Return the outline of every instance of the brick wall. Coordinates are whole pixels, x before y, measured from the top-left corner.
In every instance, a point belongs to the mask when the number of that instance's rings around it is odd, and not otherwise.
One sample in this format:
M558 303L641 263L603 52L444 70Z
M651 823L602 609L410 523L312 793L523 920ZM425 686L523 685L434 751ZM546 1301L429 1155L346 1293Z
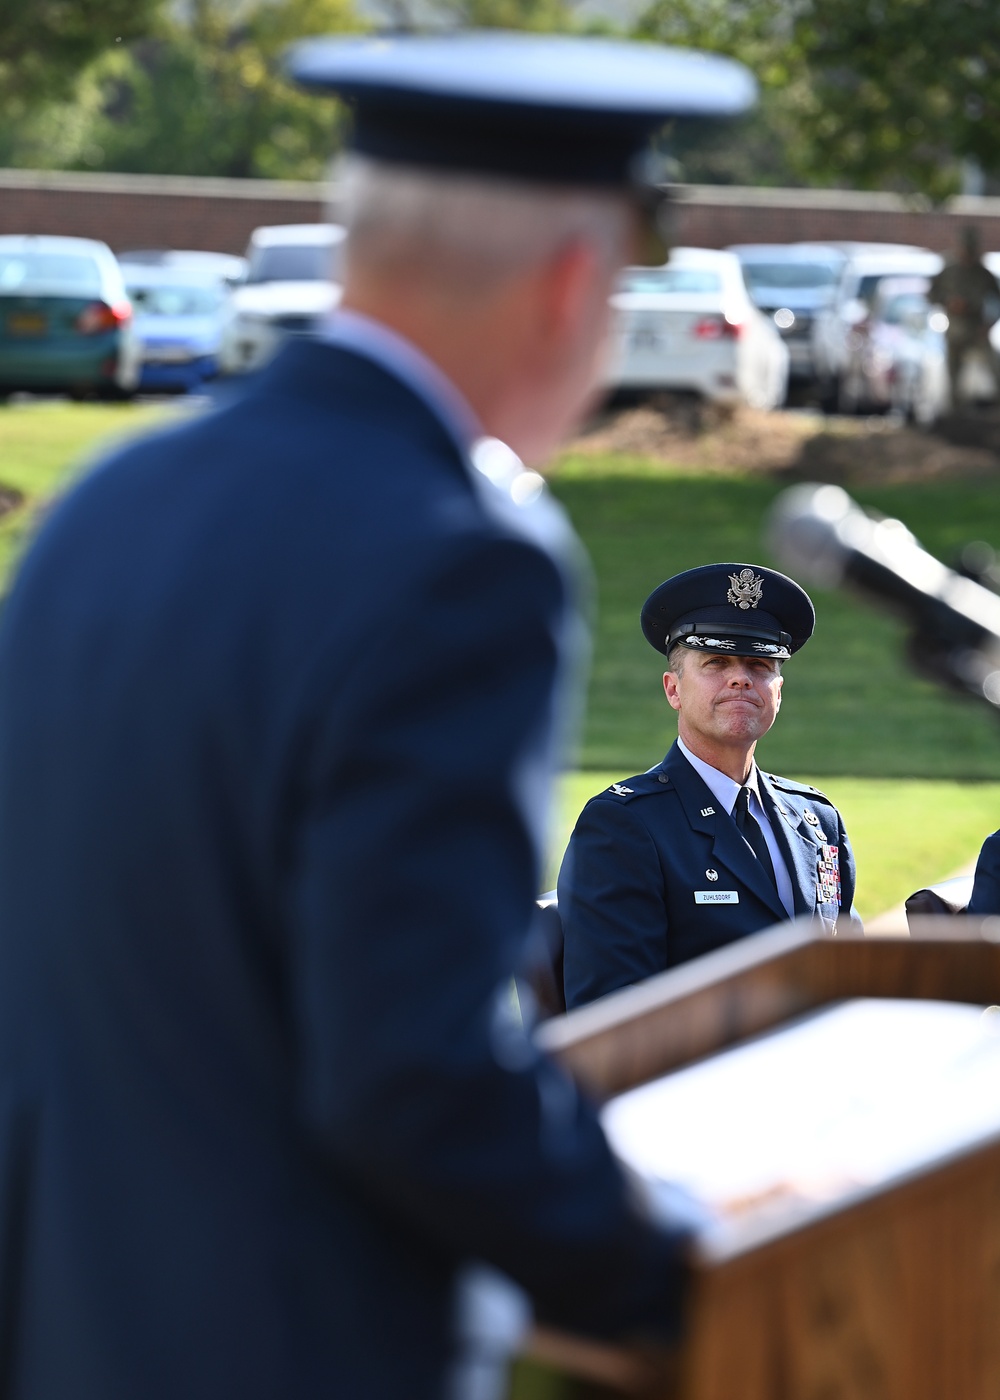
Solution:
M786 242L804 240L849 240L912 243L947 253L955 249L961 227L969 223L978 227L983 250L1000 250L1000 198L960 197L939 208L921 207L894 195L851 191L823 191L699 186L686 190L678 214L678 240L696 246L722 247L738 242Z
M313 183L192 178L73 174L0 170L0 233L61 234L102 239L116 251L155 247L203 249L242 254L251 231L259 225L317 221L324 217L323 189Z
M117 251L146 247L197 248L242 253L252 228L267 223L313 222L324 217L323 187L310 183L0 170L0 233L53 233L100 238ZM686 188L678 214L678 241L698 246L721 247L734 242L781 242L808 239L852 239L916 243L946 252L955 246L960 225L971 222L979 228L984 249L1000 250L1000 199L964 197L938 209L917 207L891 194L696 186Z

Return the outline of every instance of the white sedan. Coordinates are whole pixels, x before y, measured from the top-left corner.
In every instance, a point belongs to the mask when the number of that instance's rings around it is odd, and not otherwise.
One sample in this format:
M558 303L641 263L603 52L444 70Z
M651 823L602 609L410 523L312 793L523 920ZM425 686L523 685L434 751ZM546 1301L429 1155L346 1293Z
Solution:
M676 248L665 266L627 268L611 301L616 319L606 382L610 388L690 391L716 402L747 404L769 410L785 402L789 371L789 353L772 319L763 315L751 301L738 259L733 253L697 248Z

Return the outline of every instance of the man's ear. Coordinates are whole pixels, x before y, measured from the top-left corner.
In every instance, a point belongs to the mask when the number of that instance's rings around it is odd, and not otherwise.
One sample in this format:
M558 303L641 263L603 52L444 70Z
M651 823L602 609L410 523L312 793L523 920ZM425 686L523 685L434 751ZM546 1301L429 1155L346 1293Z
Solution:
M668 672L663 674L663 685L666 698L672 709L678 712L681 708L681 704L676 674L672 672Z
M575 237L562 245L547 260L544 271L541 309L546 332L555 339L561 340L575 335L582 330L591 314L595 283L600 278L603 271L597 251L589 242Z

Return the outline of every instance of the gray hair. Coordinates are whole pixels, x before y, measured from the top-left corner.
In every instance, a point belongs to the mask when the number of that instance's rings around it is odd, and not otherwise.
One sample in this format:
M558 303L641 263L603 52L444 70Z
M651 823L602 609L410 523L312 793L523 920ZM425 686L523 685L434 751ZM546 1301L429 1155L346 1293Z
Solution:
M673 645L667 655L667 659L668 671L678 675L682 673L684 659L688 649L678 642Z
M578 238L593 246L609 267L626 261L633 224L629 202L621 192L537 185L524 181L389 164L350 154L340 163L336 175L339 213L348 230L346 253L348 273L353 256L382 271L443 277L457 292L488 287L527 267L542 262L564 244Z

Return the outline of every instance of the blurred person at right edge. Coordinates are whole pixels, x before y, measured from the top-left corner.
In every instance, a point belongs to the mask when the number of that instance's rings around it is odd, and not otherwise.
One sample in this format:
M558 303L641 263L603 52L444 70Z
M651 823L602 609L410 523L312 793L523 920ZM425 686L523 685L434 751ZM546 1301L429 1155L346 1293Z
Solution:
M980 916L1000 914L1000 829L985 839L976 866L972 892L966 913Z
M981 261L979 236L975 225L966 225L962 231L957 258L948 262L932 279L928 292L929 301L944 308L948 319L946 334L947 360L952 407L958 409L962 403L962 372L969 355L979 354L993 378L997 393L1000 397L1000 356L990 340L989 331L1000 316L1000 288L995 277Z
M636 165L649 137L670 115L737 113L753 99L750 75L730 61L637 45L540 36L462 35L309 41L292 57L293 76L354 103L344 303L315 338L291 340L243 396L117 450L58 502L24 558L0 619L0 1387L7 1400L466 1400L496 1392L490 1365L457 1367L479 1321L456 1308L488 1293L457 1289L468 1264L490 1265L523 1288L549 1323L610 1336L670 1339L680 1327L691 1220L662 1183L630 1181L610 1150L594 1107L537 1047L510 994L530 933L560 710L580 622L574 605L572 533L538 477L513 457L543 462L594 400L617 272L634 256L639 213L656 195Z

